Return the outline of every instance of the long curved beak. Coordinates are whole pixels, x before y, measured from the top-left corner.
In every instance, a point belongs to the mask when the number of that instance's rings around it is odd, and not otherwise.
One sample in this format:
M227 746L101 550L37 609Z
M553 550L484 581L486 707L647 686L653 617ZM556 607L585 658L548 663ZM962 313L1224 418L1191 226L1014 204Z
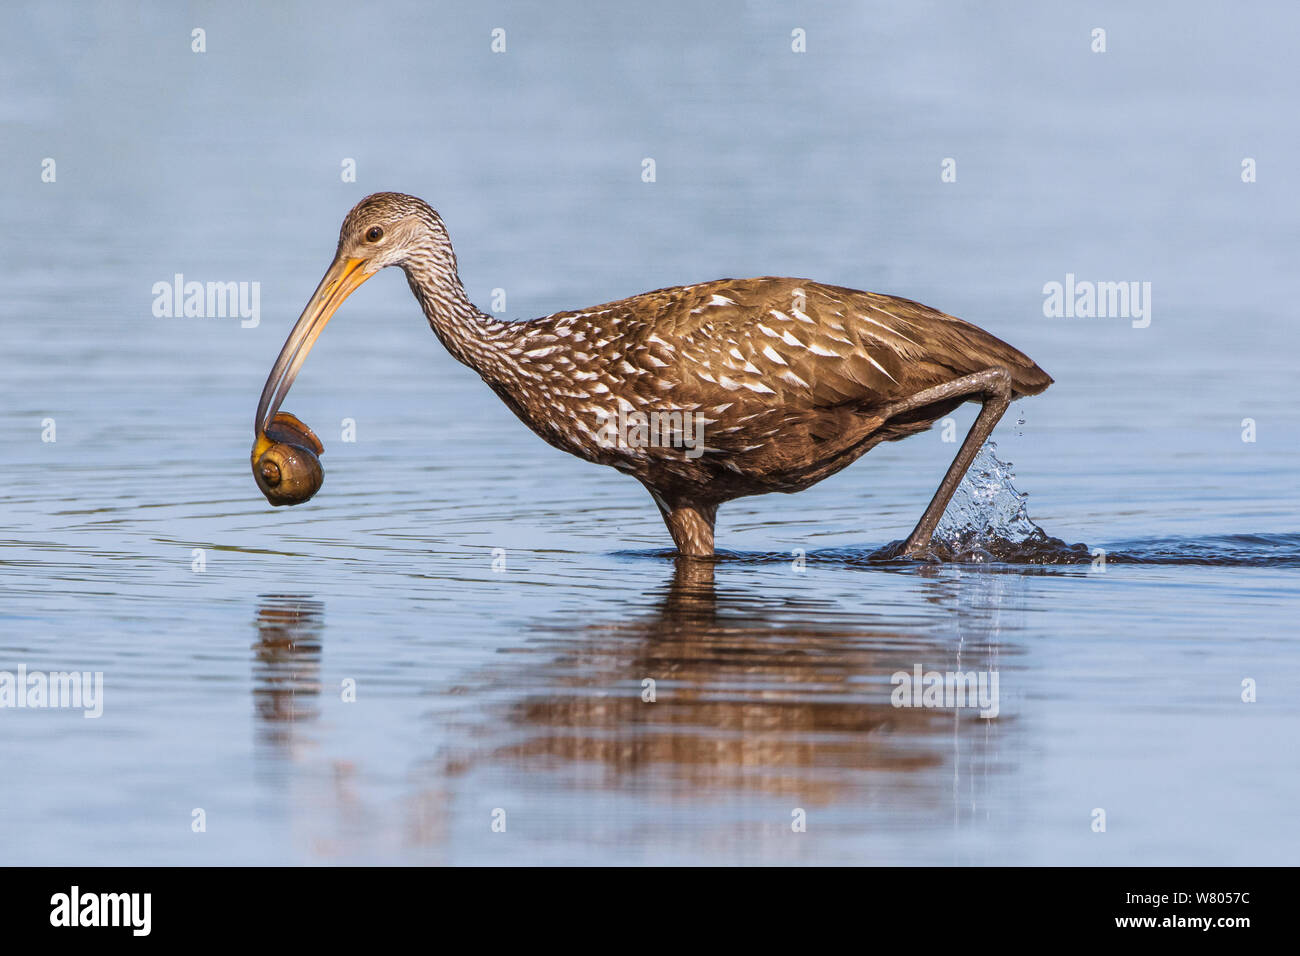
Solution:
M276 360L262 392L255 421L255 436L260 439L281 405L309 352L331 317L346 298L373 274L362 269L367 259L339 257L331 264L291 332Z

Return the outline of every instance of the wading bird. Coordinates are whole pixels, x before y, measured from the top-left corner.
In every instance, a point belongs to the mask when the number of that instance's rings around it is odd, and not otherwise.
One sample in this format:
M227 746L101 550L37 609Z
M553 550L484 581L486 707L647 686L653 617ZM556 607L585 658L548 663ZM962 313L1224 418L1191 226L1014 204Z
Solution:
M422 200L405 194L377 193L357 203L342 223L336 256L277 358L261 396L255 424L254 462L271 441L266 434L311 347L342 301L383 267L400 266L437 337L454 358L473 369L524 423L554 447L636 477L650 492L682 556L712 556L717 506L742 496L802 490L844 468L878 444L920 432L967 400L981 402L981 410L921 519L896 552L902 556L922 556L953 492L1011 400L1043 391L1053 380L1024 354L970 323L906 299L791 278L726 279L654 291L587 309L525 321L503 321L479 311L465 294L448 234L439 215Z

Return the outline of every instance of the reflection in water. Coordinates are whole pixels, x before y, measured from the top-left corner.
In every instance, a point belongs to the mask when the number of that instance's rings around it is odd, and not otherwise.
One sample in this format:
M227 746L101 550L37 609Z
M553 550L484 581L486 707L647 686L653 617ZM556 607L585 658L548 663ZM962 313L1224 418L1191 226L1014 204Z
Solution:
M256 623L258 635L253 647L253 699L261 737L268 742L284 746L292 743L292 726L297 722L314 720L319 714L323 618L323 603L308 598L284 595L266 595L258 609Z
M538 793L569 794L576 799L553 804L545 822L527 817L530 837L571 841L575 824L559 807L588 805L593 798L668 806L682 828L700 827L688 840L725 847L739 836L757 855L786 856L792 808L816 809L822 831L855 836L863 854L891 831L978 830L1008 825L993 811L992 784L1018 764L1017 718L1004 706L996 720L981 720L974 709L893 707L891 676L898 671L990 671L1020 650L1002 636L1016 627L1020 579L1016 574L921 567L914 575L943 613L922 624L884 624L874 611L782 586L766 591L744 575L729 589L714 583L722 565L678 558L671 579L654 595L630 594L631 610L610 612L575 628L572 617L545 616L475 678L428 686L438 699L434 750L407 767L410 784L398 807L366 798L378 768L360 751L303 774L308 791L290 793L303 842L318 859L363 859L381 848L429 861L445 859L453 833L465 840L464 828L449 828L450 809L465 801L479 812ZM301 596L266 596L257 612L253 691L260 739L274 744L275 764L305 756L294 725L319 717L324 604ZM631 838L611 808L594 839L617 845ZM711 804L733 808L721 822L698 810ZM277 773L268 778L278 790L287 780Z
M857 826L870 826L872 810L921 810L932 828L979 813L991 770L1001 770L998 739L1010 719L981 720L974 710L898 708L891 704L891 675L900 670L985 670L998 668L1000 599L1011 575L969 574L975 593L951 579L933 582L960 613L939 633L870 624L875 615L845 611L831 602L762 598L756 591L718 592L712 562L678 559L674 576L652 612L590 623L575 631L547 623L531 641L490 681L511 687L507 709L513 740L491 751L490 759L525 774L549 767L567 776L571 787L625 791L642 789L683 802L736 795L789 800L789 806L852 805Z
M360 752L349 758L332 758L322 765L312 763L313 742L297 731L321 716L324 603L307 597L291 595L264 595L257 612L258 639L253 646L253 698L257 724L257 740L267 748L258 769L260 777L276 796L276 805L290 810L285 826L297 832L300 841L316 859L358 858L375 850L381 834L373 829L372 810L363 795L366 755Z

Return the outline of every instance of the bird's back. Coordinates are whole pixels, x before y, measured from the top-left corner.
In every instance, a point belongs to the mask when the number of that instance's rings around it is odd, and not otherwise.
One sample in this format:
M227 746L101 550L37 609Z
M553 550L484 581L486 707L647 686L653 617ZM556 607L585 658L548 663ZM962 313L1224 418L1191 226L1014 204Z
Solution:
M754 479L743 493L806 485L861 454L846 448L844 462L829 452L849 434L879 430L871 442L900 438L924 428L961 400L885 423L880 410L922 391L992 367L1003 367L1011 374L1014 396L1032 395L1053 381L1027 356L977 326L910 300L792 278L730 279L662 289L578 311L560 313L516 325L512 350L519 363L519 381L497 391L545 440L580 456L629 471L673 475L685 482ZM677 448L605 448L595 441L598 425L620 410L699 416L705 427L707 454L692 462Z
M696 380L739 395L770 396L766 401L818 406L865 402L888 403L961 376L999 365L1011 373L1015 395L1035 395L1053 380L1023 353L977 326L911 300L793 278L728 279L661 289L575 312L562 312L526 323L535 349L572 344L541 356L544 360L563 352L589 357L585 372L634 384L639 378L652 386L671 378L660 370L673 368L676 388Z

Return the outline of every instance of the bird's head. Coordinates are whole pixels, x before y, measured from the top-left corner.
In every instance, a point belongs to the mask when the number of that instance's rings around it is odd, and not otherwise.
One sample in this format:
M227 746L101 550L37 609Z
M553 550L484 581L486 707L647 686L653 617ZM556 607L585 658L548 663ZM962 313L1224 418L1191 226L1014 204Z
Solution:
M447 259L451 254L450 242L441 219L435 210L419 198L401 193L376 193L365 198L348 213L341 226L335 264L356 262L366 277L388 266L405 266L413 258Z
M438 214L420 198L400 193L377 193L364 198L347 214L341 228L335 258L297 321L271 371L259 402L255 430L260 442L316 340L337 309L352 292L381 269L396 265L409 272L414 265L438 279L455 280L456 273L455 257L445 228Z

